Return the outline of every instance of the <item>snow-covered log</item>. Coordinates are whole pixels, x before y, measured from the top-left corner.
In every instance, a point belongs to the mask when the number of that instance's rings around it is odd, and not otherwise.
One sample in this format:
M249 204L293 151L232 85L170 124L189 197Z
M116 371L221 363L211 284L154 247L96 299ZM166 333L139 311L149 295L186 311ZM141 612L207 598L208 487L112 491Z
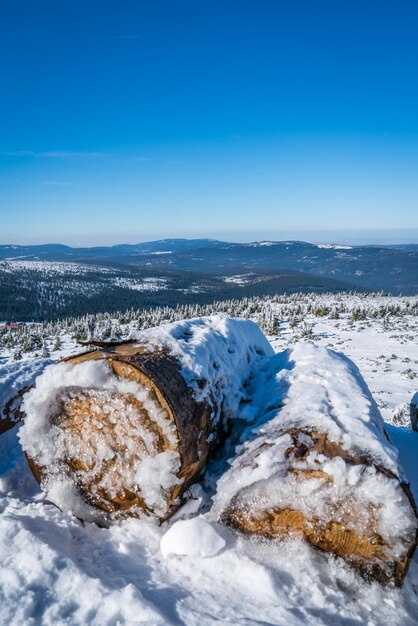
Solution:
M214 517L243 532L273 539L296 535L303 537L316 547L344 558L366 575L383 582L390 580L401 584L416 546L417 530L416 509L408 484L398 461L398 452L388 439L380 413L357 367L342 354L308 343L300 343L295 348L273 356L253 383L253 403L247 407L248 411L258 411L257 425L244 432L231 466L219 481L213 508Z
M163 521L179 506L182 493L199 475L205 464L211 446L224 432L229 419L237 415L240 402L246 398L245 384L261 360L272 353L271 346L256 324L248 321L215 316L166 325L138 333L133 342L96 349L51 366L37 379L35 387L26 394L23 405L26 420L20 431L20 438L34 474L54 502L84 519L116 518L125 515L150 516Z

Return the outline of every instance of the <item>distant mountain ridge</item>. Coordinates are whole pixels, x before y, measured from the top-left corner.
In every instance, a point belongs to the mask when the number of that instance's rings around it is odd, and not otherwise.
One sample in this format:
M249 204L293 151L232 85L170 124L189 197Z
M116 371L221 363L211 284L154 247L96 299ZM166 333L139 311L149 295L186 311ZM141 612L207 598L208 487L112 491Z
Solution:
M60 261L73 259L79 261L88 258L96 260L103 257L110 259L128 254L140 253L145 254L163 251L174 251L178 252L200 248L221 245L229 245L224 242L211 239L165 239L135 244L118 244L111 246L73 247L62 244L14 245L0 245L0 259L25 258L29 260L49 260Z
M418 295L418 244L407 244L380 246L350 246L335 244L314 244L301 241L263 241L247 243L232 243L211 239L164 239L145 243L76 248L59 244L50 244L31 246L0 245L0 259L59 261L120 264L161 271L191 272L214 277L252 272L262 272L293 271L343 282L364 290L377 291L381 290L395 294Z

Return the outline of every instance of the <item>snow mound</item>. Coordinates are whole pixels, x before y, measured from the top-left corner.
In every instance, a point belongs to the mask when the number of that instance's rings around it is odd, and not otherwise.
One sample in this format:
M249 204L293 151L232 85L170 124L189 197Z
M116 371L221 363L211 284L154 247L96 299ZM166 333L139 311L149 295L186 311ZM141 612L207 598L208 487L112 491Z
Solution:
M398 451L385 436L383 418L359 370L353 362L342 353L308 342L300 341L295 347L276 354L272 359L264 361L249 390L252 399L242 411L242 418L248 413L257 415L254 419L258 430L243 433L242 440L254 438L254 433L261 432L264 428L274 431L292 427L304 430L316 430L327 435L330 440L341 445L343 449L364 456L377 465L381 465L401 479L404 475L398 461Z
M161 552L166 558L172 555L183 555L191 557L212 557L219 553L225 546L226 542L215 530L211 524L210 524L201 517L197 517L187 520L180 520L174 523L162 537L160 543Z

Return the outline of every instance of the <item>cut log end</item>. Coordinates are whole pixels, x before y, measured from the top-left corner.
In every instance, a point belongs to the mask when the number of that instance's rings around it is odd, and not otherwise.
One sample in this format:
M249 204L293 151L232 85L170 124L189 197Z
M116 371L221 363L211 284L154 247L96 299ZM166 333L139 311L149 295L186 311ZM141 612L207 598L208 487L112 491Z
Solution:
M103 511L113 519L129 516L150 516L163 521L177 509L183 491L198 477L207 457L209 446L208 440L210 424L208 406L193 401L191 394L179 372L178 364L168 356L156 352L147 355L142 346L125 345L109 351L98 350L80 355L66 361L76 368L91 361L105 362L109 369L111 381L106 388L65 385L56 393L52 404L55 408L48 417L49 435L53 438L56 451L53 461L44 466L33 456L29 459L31 468L37 480L45 485L61 476L69 477L83 501ZM161 375L159 379L153 368Z
M292 433L293 444L285 451L286 469L267 481L260 481L238 491L220 515L221 521L241 532L270 539L283 539L295 536L303 538L317 548L341 557L356 568L366 577L383 583L392 582L400 586L405 576L416 545L416 518L413 501L408 488L395 477L374 466L364 458L351 456L337 444L329 441L326 435L304 432L301 438L295 429ZM328 462L338 458L338 473L333 474L333 469ZM252 469L257 468L257 454L253 453L250 460ZM340 473L351 469L352 478L345 480ZM372 488L380 489L380 495L376 498ZM391 521L399 526L396 531L392 532ZM397 516L399 510L399 518L391 520L391 516ZM309 437L313 445L307 443Z
M345 524L334 522L324 523L320 520L314 518L308 519L298 510L286 509L273 509L260 512L252 510L248 507L231 507L221 517L222 522L245 534L254 535L273 540L283 540L288 538L299 537L304 539L317 548L342 558L355 568L368 579L373 579L383 583L392 582L397 585L401 585L406 574L412 553L406 549L402 556L396 558L388 556L384 548L389 546L378 533L365 529L363 533L353 529L347 528Z
M179 457L178 445L169 440L167 433L171 424L167 414L161 411L161 420L166 423L166 430L150 417L143 404L135 396L106 391L97 391L78 388L68 388L59 395L59 409L50 422L61 430L62 456L68 471L74 476L76 483L84 494L88 494L91 503L110 513L137 508L138 514L143 510L151 513L136 482L136 468L149 457L155 457L165 451L171 450L174 456Z

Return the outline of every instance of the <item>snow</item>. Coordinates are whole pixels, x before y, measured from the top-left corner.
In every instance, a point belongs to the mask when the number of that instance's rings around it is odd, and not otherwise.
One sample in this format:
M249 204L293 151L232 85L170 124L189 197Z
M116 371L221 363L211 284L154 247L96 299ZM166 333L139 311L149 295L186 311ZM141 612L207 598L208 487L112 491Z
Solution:
M339 559L323 554L298 540L275 542L246 538L206 520L225 541L225 546L214 557L172 556L165 559L160 548L163 537L172 526L169 521L160 527L145 521L129 519L107 528L100 528L93 524L82 525L76 518L61 511L48 502L31 476L17 440L15 430L0 437L0 457L4 472L0 488L0 581L1 623L9 626L34 626L79 625L106 626L141 624L149 626L214 626L220 624L255 626L262 624L285 626L346 626L350 624L366 624L370 626L415 626L418 619L418 599L416 594L417 562L413 563L402 590L366 582ZM407 431L404 446L411 449L411 456L418 454L418 434Z
M418 502L418 474L416 470L416 464L418 444L418 432L412 431L411 429L403 427L397 427L391 424L386 424L386 428L391 441L396 445L399 450L401 463L408 477L413 495L416 502Z
M216 531L213 526L206 521L201 516L186 520L180 520L174 523L162 537L160 543L160 548L163 556L168 557L174 555L183 555L191 557L212 557L219 553L225 546L226 542Z
M37 359L35 360L4 364L0 365L0 420L5 417L4 410L4 406L11 400L17 396L18 392L24 388L31 386L48 364L52 363L52 359ZM10 407L11 411L20 405L20 399L16 397L16 400ZM9 417L13 421L15 417L12 412Z
M255 242L247 244L246 243L247 247L270 247L278 244L278 242L272 241L261 241L259 242ZM286 243L284 242L279 242L282 243Z
M235 283L235 284L243 286L249 283L254 276L254 274L250 273L243 273L245 274L240 274L236 275L228 276L221 277L224 282L229 283Z
M112 280L112 282L115 286L127 289L139 291L141 292L146 291L150 291L154 292L168 289L169 280L165 278L153 278L133 279L121 277L117 277Z
M410 427L411 422L410 407L410 402L403 402L395 408L392 414L392 423L398 426L403 426Z
M334 244L317 244L316 247L326 249L331 249L342 250L340 249L346 250L353 249L353 247L351 246L342 245Z
M120 626L138 624L150 626L214 626L220 624L235 626L349 626L415 626L418 622L418 556L414 558L402 589L367 582L341 560L320 552L300 540L270 541L241 536L214 521L210 516L211 482L191 486L189 498L172 519L160 526L146 520L126 519L107 528L81 523L72 515L56 508L39 488L29 471L15 428L0 437L0 624L9 626L81 626ZM312 326L315 343L341 349L358 365L386 420L390 420L394 409L403 402L408 402L417 390L416 381L401 373L407 368L417 372L416 340L418 328L414 316L394 317L385 329L380 318L350 325L346 314L335 320L303 313L304 322ZM226 544L217 554L209 558L184 555L162 556L161 540L180 520L203 519ZM418 434L409 429L386 424L391 440L399 447L401 463L411 484L414 495L418 499L418 476L416 469ZM280 335L271 338L273 347L280 352L300 341L300 327L290 330L286 313L280 313L280 305L272 304L282 321ZM368 302L350 295L341 300L334 296L312 297L312 306L323 304L334 306L349 299L353 308ZM25 365L29 373L39 360L26 360L16 363L10 361L1 368L0 390L4 397L3 381L9 368ZM65 356L70 352L70 340L65 338Z
M145 343L154 348L168 349L171 354L179 360L183 376L198 402L207 401L212 407L212 417L215 423L219 420L221 405L225 421L237 415L240 403L247 398L244 385L263 358L274 353L266 338L255 323L249 320L230 318L220 315L204 318L199 318L168 324L131 335L140 343Z
M17 260L13 259L0 261L0 269L7 273L25 270L33 272L41 272L45 275L50 276L58 275L63 276L88 274L94 272L98 272L104 274L114 274L118 271L115 268L98 265L84 263L72 262L55 261Z
M293 348L277 354L264 365L258 378L253 381L254 394L252 403L244 410L253 412L254 407L258 412L262 423L269 419L268 428L280 430L280 424L286 424L286 428L294 428L314 430L327 434L330 440L341 444L344 449L368 458L377 464L382 465L396 475L400 475L396 450L385 438L383 434L384 423L379 411L357 367L344 355L333 350L307 342L300 341ZM276 417L276 422L270 420Z

